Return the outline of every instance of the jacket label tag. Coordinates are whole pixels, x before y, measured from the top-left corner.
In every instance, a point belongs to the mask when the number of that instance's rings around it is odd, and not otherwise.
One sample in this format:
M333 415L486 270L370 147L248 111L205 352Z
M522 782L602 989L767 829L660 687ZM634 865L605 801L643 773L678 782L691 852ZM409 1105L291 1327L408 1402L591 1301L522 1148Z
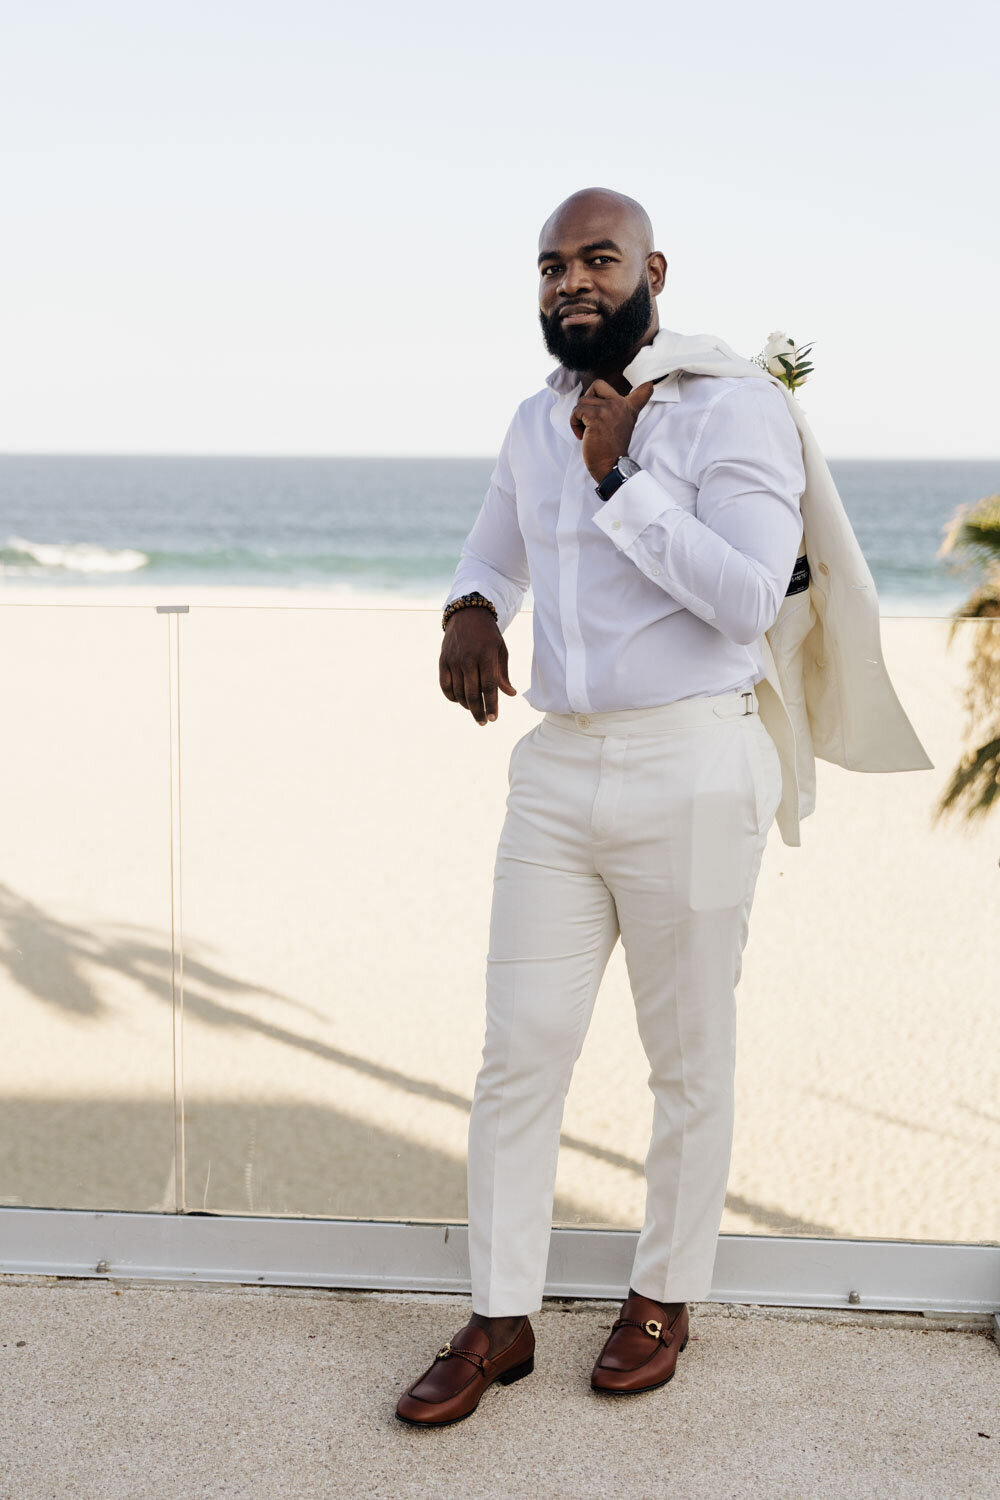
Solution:
M793 569L789 585L786 591L786 596L804 591L809 587L810 573L807 555L797 558Z

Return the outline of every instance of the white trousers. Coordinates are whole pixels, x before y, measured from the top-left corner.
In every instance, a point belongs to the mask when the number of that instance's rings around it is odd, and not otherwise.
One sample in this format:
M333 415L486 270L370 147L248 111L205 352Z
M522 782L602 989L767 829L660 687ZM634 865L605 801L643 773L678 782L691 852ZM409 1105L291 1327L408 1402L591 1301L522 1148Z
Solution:
M705 1300L711 1287L732 1148L736 1020L735 997L760 859L782 793L778 749L758 717L755 692L685 698L653 708L577 715L549 713L513 747L507 810L497 853L487 967L486 1036L470 1117L468 1161L469 1250L474 1311L487 1316L514 1316L539 1310L546 1273L559 1139L566 1094L610 954L621 935L654 1102L651 1142L645 1159L646 1209L630 1279L635 1291L661 1302Z

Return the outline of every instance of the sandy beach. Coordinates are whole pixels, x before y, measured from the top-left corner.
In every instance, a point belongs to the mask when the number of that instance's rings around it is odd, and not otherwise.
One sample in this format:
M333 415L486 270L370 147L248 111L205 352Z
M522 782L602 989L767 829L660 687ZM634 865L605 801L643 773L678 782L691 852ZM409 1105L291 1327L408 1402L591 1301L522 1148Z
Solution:
M309 591L131 588L6 591L0 609L4 696L0 1002L7 1044L0 1054L0 1203L160 1210L174 1207L167 621L155 604L189 603L180 625L186 1207L221 1212L448 1220L464 1218L466 1117L483 1038L483 984L493 853L503 814L509 749L538 717L519 695L484 729L437 689L438 606L361 608ZM995 1186L1000 1158L1000 1014L994 1001L1000 958L1000 820L932 822L932 810L961 753L966 659L976 631L999 627L966 622L949 650L946 620L883 618L883 651L897 691L935 765L925 772L862 776L819 762L818 805L791 849L773 827L757 890L740 986L736 1133L723 1231L975 1241L1000 1240ZM613 955L566 1107L555 1216L558 1223L638 1227L651 1104L620 947ZM514 686L528 686L531 619L523 613L508 632Z

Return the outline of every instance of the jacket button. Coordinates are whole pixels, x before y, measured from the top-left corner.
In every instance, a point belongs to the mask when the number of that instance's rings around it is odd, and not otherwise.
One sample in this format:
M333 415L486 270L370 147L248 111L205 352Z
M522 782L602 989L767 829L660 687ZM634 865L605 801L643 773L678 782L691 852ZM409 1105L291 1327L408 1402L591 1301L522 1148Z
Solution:
M818 568L821 573L825 575L829 575L829 566L824 562L818 562Z

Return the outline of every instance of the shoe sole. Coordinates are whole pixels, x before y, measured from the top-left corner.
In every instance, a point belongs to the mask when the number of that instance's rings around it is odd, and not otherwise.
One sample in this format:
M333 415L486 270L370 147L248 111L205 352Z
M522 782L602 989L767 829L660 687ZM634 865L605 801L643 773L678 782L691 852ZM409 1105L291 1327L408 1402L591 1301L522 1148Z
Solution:
M676 1366L664 1380L651 1385L630 1389L617 1389L598 1386L591 1382L591 1389L599 1395L618 1396L627 1396L643 1394L655 1390L660 1389L672 1380L676 1371ZM686 1335L680 1347L679 1354L684 1352L690 1336Z
M453 1425L470 1417L475 1413L486 1391L494 1384L510 1385L532 1373L534 1368L534 1357L532 1354L527 1360L505 1372L494 1377L483 1390L478 1401L470 1410L456 1417L439 1421L425 1421L401 1415L397 1410L395 1414L398 1420L414 1426L423 1428Z

